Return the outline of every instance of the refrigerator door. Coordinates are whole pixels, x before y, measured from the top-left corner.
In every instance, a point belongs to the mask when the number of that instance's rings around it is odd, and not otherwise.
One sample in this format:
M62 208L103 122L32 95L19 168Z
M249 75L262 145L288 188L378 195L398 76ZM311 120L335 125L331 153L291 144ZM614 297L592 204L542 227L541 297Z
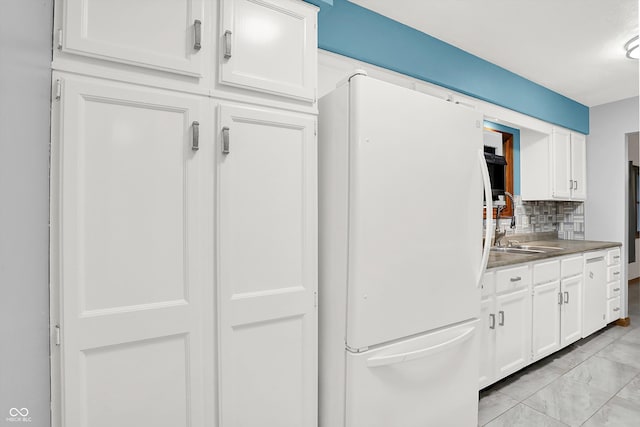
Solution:
M431 330L478 316L480 304L477 282L482 265L482 178L478 152L482 147L482 114L459 105L364 76L354 76L350 84L349 244L347 342L348 348L359 349Z
M477 388L478 368L478 335L479 319L359 354L347 353L346 416L345 427L387 427L391 426L414 427L437 426L477 426L478 396Z

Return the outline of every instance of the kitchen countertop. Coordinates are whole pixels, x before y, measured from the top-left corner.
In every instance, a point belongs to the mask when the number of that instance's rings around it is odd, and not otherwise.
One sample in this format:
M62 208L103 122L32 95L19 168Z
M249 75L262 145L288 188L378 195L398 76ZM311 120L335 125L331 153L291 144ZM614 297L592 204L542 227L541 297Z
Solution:
M519 244L523 244L537 246L545 246L563 248L560 250L553 250L545 253L527 254L508 253L491 251L490 254L487 268L492 268L518 264L572 254L604 249L621 246L620 242L577 240L544 239L546 240L519 241Z

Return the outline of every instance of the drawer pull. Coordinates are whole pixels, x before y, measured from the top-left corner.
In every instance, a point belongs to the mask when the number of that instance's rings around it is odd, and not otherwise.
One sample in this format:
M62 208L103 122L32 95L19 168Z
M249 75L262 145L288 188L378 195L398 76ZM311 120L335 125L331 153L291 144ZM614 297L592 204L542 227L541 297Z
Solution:
M620 273L621 272L617 271L612 274L614 275L619 275Z
M202 46L201 43L202 36L201 27L201 21L196 19L194 22L194 44L193 49L196 50L200 50Z
M567 304L569 303L569 292L566 292L565 290L564 295L564 303Z
M510 281L513 282L517 282L522 280L523 279L519 276L515 277L510 278Z
M490 323L489 329L495 329L495 314L491 313L490 315L489 313Z
M614 259L620 259L620 255L617 255L612 258Z
M613 291L616 292L620 291L620 288L614 288Z
M232 57L232 39L231 41L232 32L229 30L225 30L223 37L224 37L224 44L223 55L225 59L228 59Z
M612 310L615 312L620 310L620 307L617 307Z

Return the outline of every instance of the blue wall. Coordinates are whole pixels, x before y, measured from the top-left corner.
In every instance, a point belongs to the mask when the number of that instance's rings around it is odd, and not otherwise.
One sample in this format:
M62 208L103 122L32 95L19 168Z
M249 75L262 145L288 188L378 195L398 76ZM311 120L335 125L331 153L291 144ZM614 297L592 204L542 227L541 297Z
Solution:
M589 132L589 109L585 106L502 68L421 32L345 0L305 0L320 7L319 20L318 47L333 52L372 64L451 89L536 118L586 134Z

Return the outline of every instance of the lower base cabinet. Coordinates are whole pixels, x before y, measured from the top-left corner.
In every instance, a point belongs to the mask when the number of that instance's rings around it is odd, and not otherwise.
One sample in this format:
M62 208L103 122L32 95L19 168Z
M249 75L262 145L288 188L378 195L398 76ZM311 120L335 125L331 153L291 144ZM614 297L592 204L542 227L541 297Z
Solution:
M482 388L521 369L529 363L531 347L531 298L528 284L525 281L519 289L500 294L492 294L481 301L481 340L479 379L479 388Z

